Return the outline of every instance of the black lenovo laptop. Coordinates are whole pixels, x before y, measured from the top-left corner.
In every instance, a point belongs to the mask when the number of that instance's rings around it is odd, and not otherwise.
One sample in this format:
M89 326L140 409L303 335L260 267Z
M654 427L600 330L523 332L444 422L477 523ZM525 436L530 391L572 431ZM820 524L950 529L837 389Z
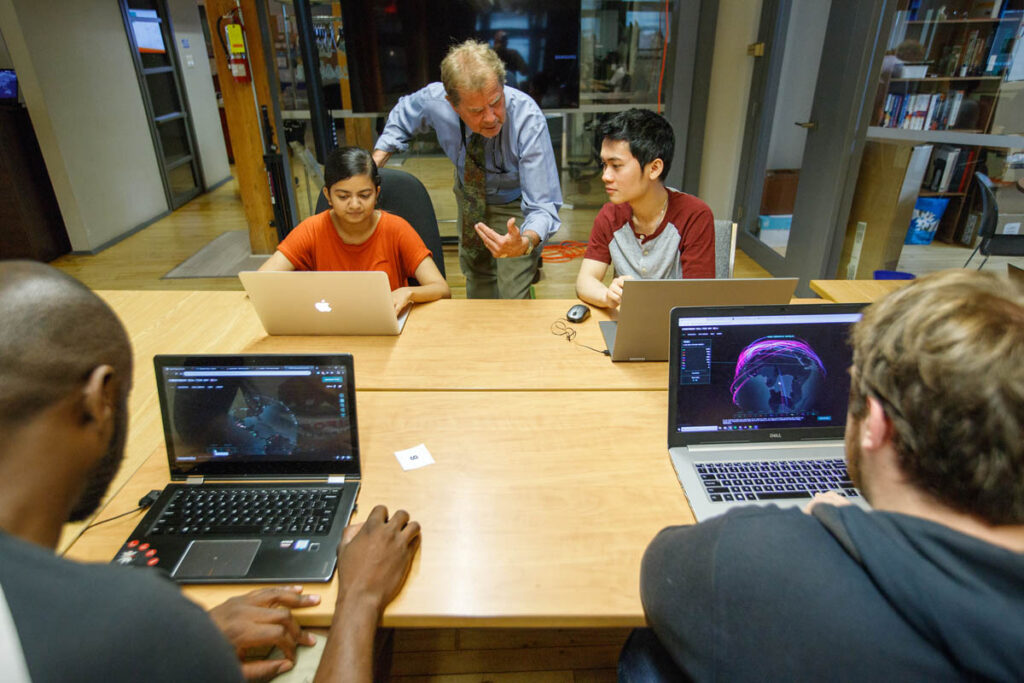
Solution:
M359 489L360 463L352 355L308 355L155 356L154 364L172 484L168 485L113 559L114 564L156 566L181 583L276 582L327 582L336 565L336 549L353 510Z

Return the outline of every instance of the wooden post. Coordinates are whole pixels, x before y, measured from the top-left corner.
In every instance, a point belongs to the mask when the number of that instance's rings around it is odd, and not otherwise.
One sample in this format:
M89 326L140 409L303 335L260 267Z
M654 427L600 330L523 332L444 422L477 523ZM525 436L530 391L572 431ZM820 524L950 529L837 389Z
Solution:
M236 8L236 0L206 0L206 13L212 38L220 88L223 98L228 131L235 160L235 170L244 211L248 224L252 254L272 254L278 242L276 229L272 226L273 212L268 176L263 159L264 150L259 105L271 106L271 95L264 65L264 52L255 3L264 0L240 0L251 82L239 83L231 74L223 44L223 26L231 17L226 17L219 32L217 26L217 19ZM282 135L284 131L275 131L276 135ZM254 87L257 101L253 97Z

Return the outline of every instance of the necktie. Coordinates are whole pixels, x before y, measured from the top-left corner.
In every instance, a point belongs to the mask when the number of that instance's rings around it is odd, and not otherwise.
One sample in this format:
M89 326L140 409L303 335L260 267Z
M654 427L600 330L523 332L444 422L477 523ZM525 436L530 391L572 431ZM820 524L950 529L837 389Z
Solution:
M484 162L484 145L485 139L480 134L472 133L468 141L464 169L464 177L463 192L464 204L462 208L462 247L464 251L477 252L485 248L473 225L485 219L486 199L486 192Z

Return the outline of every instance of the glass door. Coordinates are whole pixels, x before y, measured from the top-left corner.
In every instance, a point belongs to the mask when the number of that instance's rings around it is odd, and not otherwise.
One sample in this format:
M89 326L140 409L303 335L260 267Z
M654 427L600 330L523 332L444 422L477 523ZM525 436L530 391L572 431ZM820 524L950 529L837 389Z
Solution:
M204 183L199 163L191 118L178 66L173 34L167 16L165 0L121 0L121 7L147 113L169 206L173 211L200 193Z
M812 278L835 277L844 235L876 84L869 78L885 47L879 36L885 36L894 11L895 0L869 0L858 4L821 0L765 0L758 41L747 49L757 61L749 101L740 180L735 201L734 220L741 226L737 245L775 276L800 276L800 293L809 295L808 282Z

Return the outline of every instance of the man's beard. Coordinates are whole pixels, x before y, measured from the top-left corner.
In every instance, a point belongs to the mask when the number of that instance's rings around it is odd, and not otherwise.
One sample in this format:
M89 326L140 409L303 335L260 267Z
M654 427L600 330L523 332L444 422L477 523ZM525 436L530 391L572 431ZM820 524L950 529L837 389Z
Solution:
M127 430L127 400L121 400L118 405L114 417L113 433L107 451L90 474L86 482L82 492L69 514L68 522L80 522L89 518L98 508L106 494L108 489L122 462Z

